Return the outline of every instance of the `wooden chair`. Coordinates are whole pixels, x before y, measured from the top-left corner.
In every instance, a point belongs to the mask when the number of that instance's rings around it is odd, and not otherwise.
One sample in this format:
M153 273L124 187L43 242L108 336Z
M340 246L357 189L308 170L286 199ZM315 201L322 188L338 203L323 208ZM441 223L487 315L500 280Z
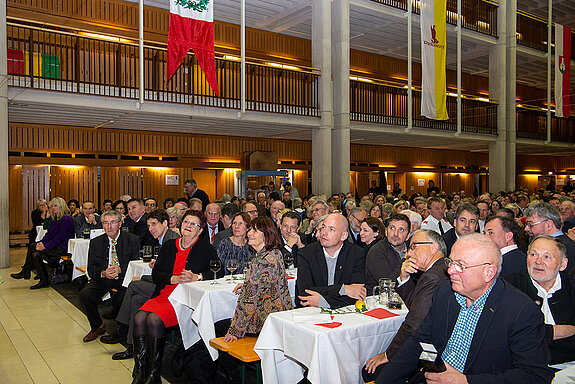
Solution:
M223 341L223 337L210 339L210 346L222 352L228 353L240 362L239 367L241 382L244 384L246 379L246 366L250 365L254 365L256 370L257 384L262 383L261 366L259 357L253 349L257 341L257 337L246 337L239 339L235 342L227 343Z

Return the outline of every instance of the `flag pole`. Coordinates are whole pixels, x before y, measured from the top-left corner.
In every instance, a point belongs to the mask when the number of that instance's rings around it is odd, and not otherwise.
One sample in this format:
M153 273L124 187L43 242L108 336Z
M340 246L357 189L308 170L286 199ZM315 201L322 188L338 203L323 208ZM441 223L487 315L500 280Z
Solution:
M144 0L139 0L139 100L137 104L137 108L141 110L141 107L144 102Z
M241 71L240 108L240 115L245 114L246 106L246 79L245 46L246 42L245 35L245 0L241 0L241 64Z
M461 87L461 72L462 68L461 57L461 50L462 34L461 27L462 29L461 10L461 0L458 0L457 3L457 65L457 131L455 137L461 135L462 129L462 110Z
M548 16L547 51L547 140L544 142L547 144L551 142L551 50L552 28L552 0L548 0Z
M407 101L407 127L404 132L408 132L412 129L413 123L413 103L412 96L413 98L412 89L412 27L412 0L407 0L407 23L408 57L408 78Z

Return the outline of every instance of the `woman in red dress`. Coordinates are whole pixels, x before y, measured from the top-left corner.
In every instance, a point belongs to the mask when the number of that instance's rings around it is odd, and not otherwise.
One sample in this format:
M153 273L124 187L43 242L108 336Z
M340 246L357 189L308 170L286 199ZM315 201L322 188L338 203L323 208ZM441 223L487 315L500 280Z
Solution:
M214 278L209 268L210 260L218 259L217 254L207 238L200 236L204 230L206 223L205 215L201 211L189 210L183 215L180 227L182 237L168 241L162 246L156 263L153 269L152 275L156 288L151 299L146 302L134 316L134 333L133 342L135 366L133 384L152 384L161 383L160 371L165 339L165 329L178 324L176 314L168 298L178 284Z

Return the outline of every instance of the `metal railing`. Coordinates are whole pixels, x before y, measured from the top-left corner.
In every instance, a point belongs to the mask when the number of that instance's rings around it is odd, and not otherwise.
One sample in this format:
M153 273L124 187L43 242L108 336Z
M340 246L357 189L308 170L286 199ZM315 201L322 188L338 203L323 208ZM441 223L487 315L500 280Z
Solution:
M498 7L496 4L482 0L463 0L462 5L462 27L471 30L484 34L497 37L497 17ZM457 25L457 0L447 0L447 24ZM407 11L408 0L370 0L378 3L406 11ZM420 0L412 0L412 12L416 14L420 14Z
M13 25L7 25L9 85L103 96L137 99L139 95L138 47L132 44L99 40L82 36ZM219 96L212 91L199 67L194 55L189 53L166 86L166 72L167 50L156 47L145 47L144 53L145 63L144 100L158 101L240 109L240 62L216 58L215 64L219 90ZM246 63L246 110L310 116L319 116L318 89L319 72L270 67L254 63Z
M547 115L546 111L540 111L532 109L516 107L516 137L521 138L543 140L547 140ZM555 141L571 143L575 143L575 117L565 118L556 118L552 112L551 125L551 140Z
M547 27L547 22L536 17L523 12L517 12L517 43L540 51L547 52L547 37L548 32ZM572 32L571 47L571 52L575 52L575 36ZM552 29L552 52L554 55L554 45L555 27L553 24Z
M351 92L350 99L350 120L383 124L407 126L407 89L398 87L358 81L350 81L350 88ZM462 98L462 132L497 135L497 103ZM431 120L421 116L421 91L413 90L412 114L414 127L452 131L457 131L457 99L453 97L447 97L447 107L449 119L444 121Z

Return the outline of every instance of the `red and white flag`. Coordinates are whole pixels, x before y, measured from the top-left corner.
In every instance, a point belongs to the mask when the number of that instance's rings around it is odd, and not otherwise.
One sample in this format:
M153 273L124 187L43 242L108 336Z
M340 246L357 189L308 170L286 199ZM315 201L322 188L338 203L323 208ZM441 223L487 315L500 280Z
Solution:
M556 116L568 118L570 115L570 103L569 99L570 85L571 45L571 29L559 24L555 24L555 96Z
M200 66L204 73L208 82L216 94L218 94L218 88L215 67L213 20L213 0L170 0L170 13L168 47L167 74L167 81L170 79L191 47L193 50Z

